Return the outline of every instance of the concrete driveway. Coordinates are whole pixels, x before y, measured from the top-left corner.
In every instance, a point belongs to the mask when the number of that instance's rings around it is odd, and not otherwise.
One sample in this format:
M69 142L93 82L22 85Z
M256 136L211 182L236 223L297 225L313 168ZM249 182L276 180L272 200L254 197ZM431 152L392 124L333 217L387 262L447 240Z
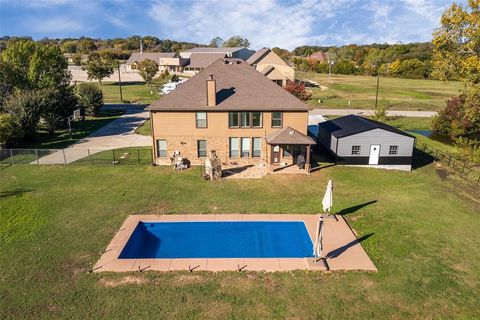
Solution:
M112 149L130 147L144 147L152 145L152 137L135 134L134 130L149 118L149 112L142 109L142 107L125 105L121 106L117 105L115 106L106 106L106 109L118 109L122 107L126 110L125 114L76 143L63 150L58 151L43 157L39 159L38 164L60 164L71 163L78 160L99 152Z

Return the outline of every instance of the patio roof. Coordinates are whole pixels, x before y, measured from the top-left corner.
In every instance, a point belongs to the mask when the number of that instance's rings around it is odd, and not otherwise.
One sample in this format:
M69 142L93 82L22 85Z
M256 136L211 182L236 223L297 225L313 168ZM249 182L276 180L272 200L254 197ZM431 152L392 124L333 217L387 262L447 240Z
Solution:
M297 130L288 126L284 128L267 135L266 139L268 144L273 145L313 145L317 143L311 138L303 134Z

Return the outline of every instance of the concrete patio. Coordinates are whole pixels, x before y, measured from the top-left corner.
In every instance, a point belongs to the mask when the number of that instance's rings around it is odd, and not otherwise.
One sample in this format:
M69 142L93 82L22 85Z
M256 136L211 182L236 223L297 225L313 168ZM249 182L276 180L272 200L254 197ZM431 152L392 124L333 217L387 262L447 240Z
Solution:
M94 272L161 271L279 271L304 270L327 271L322 263L314 263L314 258L276 258L272 259L255 258L179 259L118 259L121 251L127 242L134 229L140 221L145 222L160 222L223 221L300 221L304 222L311 239L314 239L319 215L281 214L190 214L186 215L132 215L128 217L103 253L99 260L92 269ZM377 271L375 266L359 243L368 236L358 239L342 216L338 216L338 220L331 218L325 218L324 247L323 253L331 271L350 270Z

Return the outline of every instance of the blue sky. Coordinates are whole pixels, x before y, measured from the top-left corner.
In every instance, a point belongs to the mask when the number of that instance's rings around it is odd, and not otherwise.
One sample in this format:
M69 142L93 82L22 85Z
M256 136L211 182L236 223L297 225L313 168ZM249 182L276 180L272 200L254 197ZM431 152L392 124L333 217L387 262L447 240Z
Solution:
M0 0L0 36L9 35L29 35L36 39L47 37L79 37L83 35L98 38L124 37L134 35L149 35L177 40L207 43L217 35L225 39L232 35L240 35L249 39L253 49L276 46L291 49L303 44L318 45L340 45L352 43L386 43L430 41L432 32L438 26L441 13L453 2L451 0L267 0L91 0Z

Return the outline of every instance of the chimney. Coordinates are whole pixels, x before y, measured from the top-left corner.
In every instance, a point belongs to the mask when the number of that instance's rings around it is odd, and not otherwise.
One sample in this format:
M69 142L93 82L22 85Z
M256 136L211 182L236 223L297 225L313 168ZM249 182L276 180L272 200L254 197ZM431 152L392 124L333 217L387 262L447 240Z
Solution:
M210 74L208 80L206 81L207 89L207 106L216 106L216 81L213 77L213 74Z

